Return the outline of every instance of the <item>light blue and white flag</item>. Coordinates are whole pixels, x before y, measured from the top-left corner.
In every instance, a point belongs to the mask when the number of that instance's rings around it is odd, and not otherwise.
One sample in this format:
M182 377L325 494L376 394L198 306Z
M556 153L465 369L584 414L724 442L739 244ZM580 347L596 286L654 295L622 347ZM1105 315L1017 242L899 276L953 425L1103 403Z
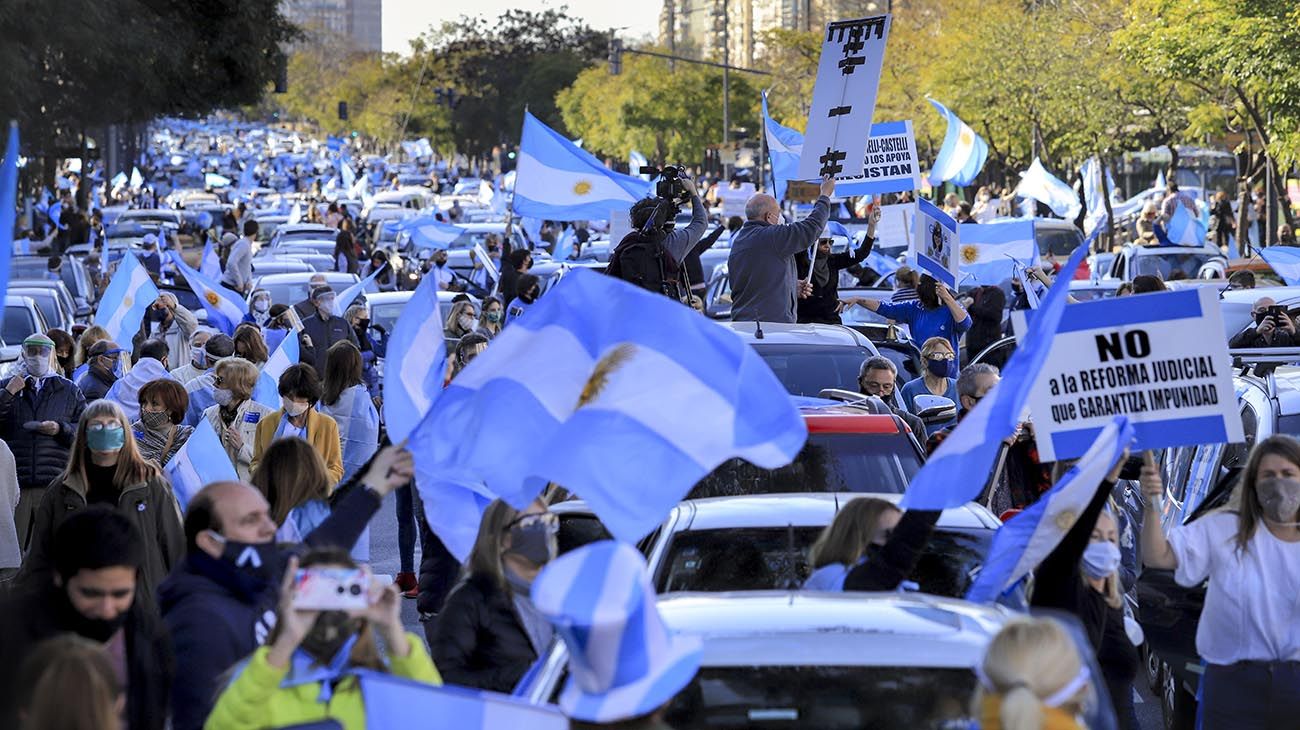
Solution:
M1016 266L1015 273L1016 277L1020 282L1029 308L1034 310L1038 309L1041 303L1038 288L1041 284L1038 282L1030 279L1027 268L1023 266Z
M556 261L562 262L567 260L573 252L576 239L576 233L575 228L571 227L565 227L558 237L552 253L552 258Z
M129 347L133 337L138 331L148 309L159 296L159 291L151 279L148 272L132 251L126 251L98 304L93 323L104 327L108 334L108 339L125 347Z
M1039 252L1035 237L1034 223L1032 219L975 224L960 224L960 269L964 279L969 276L977 283L983 285L998 285L1014 276L1017 262L1021 267L1034 265L1038 262Z
M1002 594L1028 575L1052 553L1074 525L1078 517L1095 497L1102 481L1122 456L1125 449L1133 440L1134 432L1126 416L1116 416L1112 422L1101 431L1092 445L1049 491L1045 493L1032 505L1000 527L995 534L983 567L968 591L966 600L979 603L996 601Z
M1164 169L1162 168L1159 172L1152 186L1152 190L1164 190L1167 186Z
M277 409L281 408L281 399L278 390L278 380L287 368L300 361L300 347L298 333L291 330L287 332L266 363L261 369L252 396L254 401L271 408Z
M901 264L894 258L888 256L874 249L868 256L864 263L882 276L892 273L901 268Z
M142 175L137 167L133 166L132 169L129 180L130 187L134 189L138 189L142 187L144 183L144 180Z
M783 200L788 181L796 179L799 161L802 151L804 138L801 133L779 124L772 119L768 112L766 92L762 96L762 109L770 167L770 178L769 193L779 201Z
M128 181L127 175L123 172L119 171L110 181L110 187L113 189L126 185Z
M1103 193L1103 173L1105 177L1105 183L1112 196L1116 189L1114 179L1108 167L1104 166L1097 157L1092 157L1085 161L1080 170L1082 188L1087 212L1084 224L1085 229L1088 233L1101 225L1106 216L1105 197Z
M219 280L222 274L220 259L212 243L211 238L205 241L204 248L200 262L200 273L204 276L214 281Z
M506 727L521 730L567 730L570 720L552 704L534 704L508 695L447 684L436 686L385 673L364 670L359 673L359 684L365 710L365 728L403 728L416 724L434 727L454 727L458 730L499 730Z
M1070 282L1078 266L1088 252L1089 246L1079 246L1062 268L1040 307L1029 321L1028 329L1003 370L1001 380L972 410L967 413L913 479L902 499L901 506L907 509L934 510L955 507L975 498L988 480L1003 439L1011 435L1022 418L1030 393L1047 357L1066 305Z
M945 137L930 174L930 181L933 186L948 181L960 186L971 184L986 162L988 154L988 144L973 129L941 103L933 99L928 99L938 112L947 119L947 128Z
M238 475L208 418L201 418L188 439L178 452L164 466L164 472L171 484L173 493L182 512L186 510L189 502L205 485L221 481L239 481Z
M446 349L443 332L443 322L438 304L436 277L427 276L422 279L394 324L386 349L385 374L383 381L383 414L392 443L398 443L407 438L441 393L445 374Z
M1039 201L1046 205L1057 215L1067 220L1075 220L1082 207L1073 188L1046 170L1037 156L1028 169L1024 172L1015 192L1024 197Z
M1289 286L1300 285L1300 248L1289 246L1279 246L1275 245L1261 248L1257 250L1258 255L1273 268L1275 272Z
M393 226L394 230L408 233L416 244L420 247L438 249L446 249L466 231L462 227L438 221L434 215L425 215L402 220Z
M16 122L10 122L4 155L0 162L0 301L3 301L8 286L17 210L17 173L19 150L19 134Z
M206 173L204 176L204 186L208 188L218 188L229 187L232 182L228 177L215 173Z
M350 191L356 183L357 176L351 166L346 162L340 162L340 179L343 189Z
M296 201L289 213L286 221L286 225L294 225L299 223L302 218L302 210L301 201Z
M513 211L516 215L560 221L609 219L612 211L625 211L650 192L649 183L636 177L620 174L609 169L598 159L548 127L526 110L517 167L517 179L512 201Z
M246 310L243 300L238 294L220 285L217 281L202 274L187 265L178 251L169 251L173 263L196 295L207 314L207 324L232 337L234 330L242 320Z
M580 494L614 536L632 543L654 528L695 483L728 458L740 457L762 468L774 469L791 462L808 436L804 422L775 375L738 335L663 297L589 270L579 268L567 275L451 382L410 437L425 504L437 503L433 478L464 485L479 484L518 508L526 507L550 480ZM528 434L511 442L511 458L505 460L491 440L462 438L467 433Z
M1205 245L1207 234L1206 225L1199 219L1192 216L1184 205L1176 205L1173 213L1167 223L1156 222L1155 231L1160 244L1166 246L1201 246Z
M238 184L238 189L242 191L247 191L257 187L257 183L255 175L256 159L249 159L244 164Z
M337 295L335 300L334 315L341 317L362 292L366 291L366 287L373 283L377 276L389 266L385 264L363 279L345 289Z
M634 149L629 152L629 172L630 174L648 182L651 176L648 174L640 174L639 168L649 165L647 158L637 150Z

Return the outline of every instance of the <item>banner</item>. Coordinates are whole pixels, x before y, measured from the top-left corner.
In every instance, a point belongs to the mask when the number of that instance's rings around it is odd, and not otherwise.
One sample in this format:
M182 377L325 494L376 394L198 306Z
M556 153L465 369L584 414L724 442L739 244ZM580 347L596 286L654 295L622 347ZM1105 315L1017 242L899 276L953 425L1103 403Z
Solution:
M945 284L951 289L956 290L959 250L959 239L956 221L925 198L920 198L917 203L915 215L912 222L912 234L908 257L915 260L918 270Z
M733 216L738 216L743 220L745 216L745 207L748 201L756 192L755 184L746 182L734 189L728 184L720 184L715 192L721 204L723 221Z
M1126 415L1135 428L1134 450L1217 443L1241 443L1244 439L1234 391L1226 342L1217 335L1224 329L1217 288L1209 287L1068 305L1046 362L1030 393L1029 404L1041 462L1081 456L1115 415ZM1011 317L1018 337L1025 331L1025 312L1017 311Z
M862 175L891 16L885 15L829 23L826 28L797 177L804 180L816 180L825 176Z
M841 174L836 176L836 196L843 197L880 194L915 190L921 186L920 167L911 120L892 122L884 122L872 125L867 145L862 174L858 175Z

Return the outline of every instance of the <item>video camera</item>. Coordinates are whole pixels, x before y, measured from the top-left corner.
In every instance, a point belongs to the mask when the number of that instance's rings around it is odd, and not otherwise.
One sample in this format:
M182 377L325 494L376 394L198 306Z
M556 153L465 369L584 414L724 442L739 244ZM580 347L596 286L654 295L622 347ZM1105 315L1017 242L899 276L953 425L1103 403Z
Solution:
M682 182L689 177L683 166L666 166L662 169L648 166L640 166L638 172L642 175L648 175L653 179L657 179L655 190L655 196L661 200L667 202L671 208L668 220L674 219L680 211L682 206L689 201L690 197Z

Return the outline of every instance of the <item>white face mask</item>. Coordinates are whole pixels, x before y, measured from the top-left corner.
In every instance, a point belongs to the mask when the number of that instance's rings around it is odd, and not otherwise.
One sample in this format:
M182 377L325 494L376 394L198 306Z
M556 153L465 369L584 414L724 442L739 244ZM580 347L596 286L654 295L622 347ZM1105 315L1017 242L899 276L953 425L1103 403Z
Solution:
M1095 579L1101 579L1111 575L1117 570L1121 561L1120 550L1116 544L1107 540L1098 540L1090 543L1083 553L1081 566L1084 573L1089 577Z
M269 310L270 302L264 299L259 299L254 301L254 309L260 313L265 313Z
M468 330L473 329L476 320L473 316L462 314L459 318L459 324L462 329Z
M49 360L47 356L24 356L23 360L26 368L27 373L33 377L40 378L48 374L50 369Z
M291 417L296 418L300 416L308 410L309 406L304 404L299 404L289 400L287 397L282 397L282 407L285 413Z
M216 404L223 407L228 405L233 399L233 394L231 390L222 388L215 388L213 391L213 397Z

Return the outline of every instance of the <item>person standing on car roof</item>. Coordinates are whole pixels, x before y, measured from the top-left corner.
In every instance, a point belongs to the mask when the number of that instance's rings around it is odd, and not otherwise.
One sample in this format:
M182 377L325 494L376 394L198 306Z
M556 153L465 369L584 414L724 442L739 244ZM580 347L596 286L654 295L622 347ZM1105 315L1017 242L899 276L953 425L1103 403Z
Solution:
M1229 343L1229 348L1251 349L1295 346L1300 339L1297 334L1295 325L1283 308L1283 314L1271 314L1270 308L1276 306L1275 300L1269 297L1262 297L1253 304L1251 312L1255 325L1244 330L1233 337Z
M941 337L948 341L952 354L958 351L961 334L970 329L972 321L966 310L955 298L946 285L927 275L921 275L917 290L917 301L895 303L862 298L849 300L889 319L909 325L913 341L924 343L934 337ZM955 357L949 364L948 377L956 377L959 370L959 363Z
M864 261L874 248L876 227L881 217L881 209L875 208L869 215L866 236L856 250L837 254L831 254L832 241L829 227L817 242L811 275L811 294L797 301L797 320L801 323L842 324L840 314L849 304L839 300L839 286L840 272ZM800 252L795 256L797 273L800 281L808 280L809 264L807 252Z
M1141 556L1148 567L1172 571L1179 586L1193 588L1209 582L1196 634L1196 649L1206 666L1201 681L1200 717L1204 730L1260 730L1293 726L1300 715L1300 553L1300 443L1286 435L1274 435L1259 442L1252 451L1234 496L1225 507L1163 532L1165 492L1158 467L1152 463L1144 468L1142 482L1146 505L1141 538Z
M245 294L249 291L252 281L252 250L254 241L258 235L259 227L256 220L250 219L243 222L243 235L232 244L224 266L224 273L220 283L228 288L241 294Z

